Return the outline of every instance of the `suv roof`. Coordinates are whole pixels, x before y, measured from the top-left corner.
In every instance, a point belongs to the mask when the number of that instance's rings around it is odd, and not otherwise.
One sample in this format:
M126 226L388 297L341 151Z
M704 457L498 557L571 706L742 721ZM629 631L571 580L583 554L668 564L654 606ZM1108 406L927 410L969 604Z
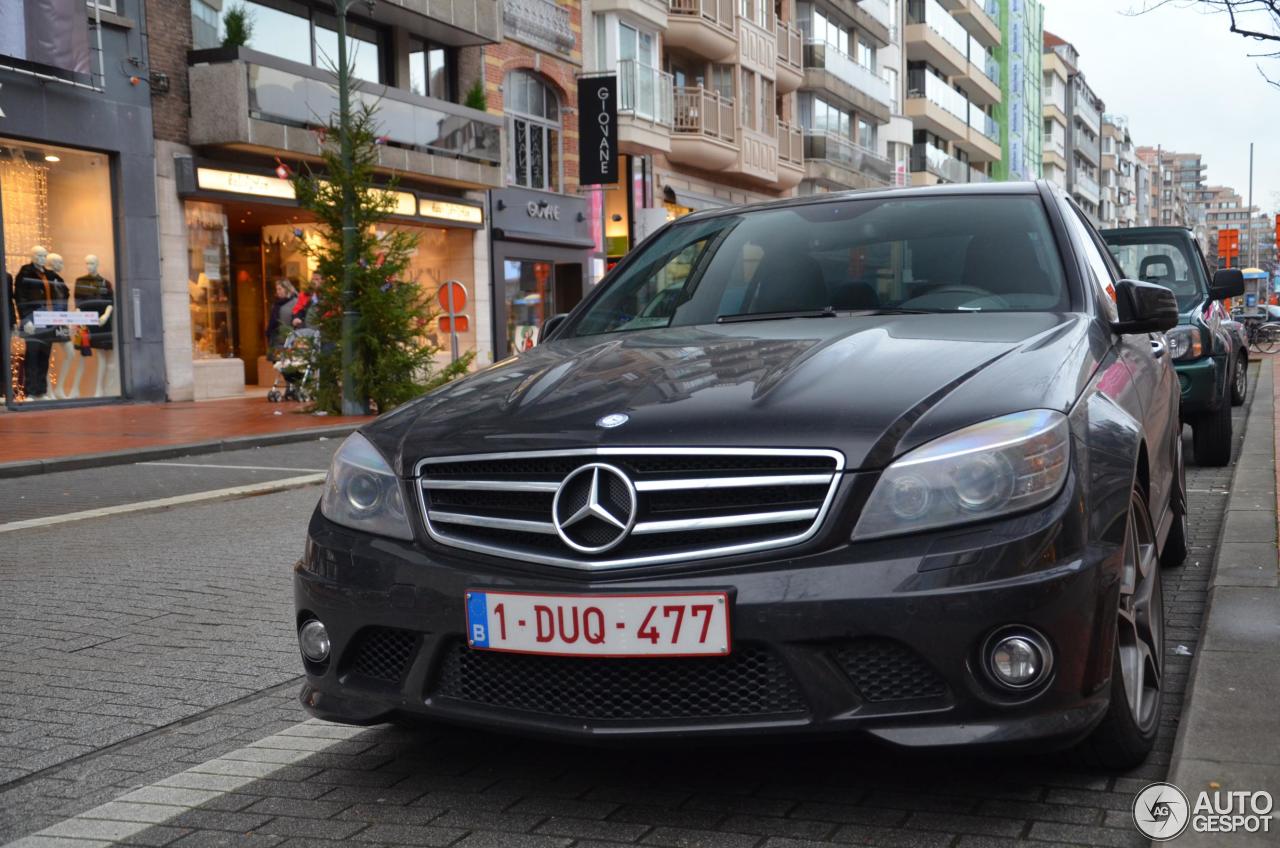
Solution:
M1114 235L1143 234L1192 234L1192 230L1186 227L1178 226L1162 226L1120 228L1106 228L1099 231L1105 236Z

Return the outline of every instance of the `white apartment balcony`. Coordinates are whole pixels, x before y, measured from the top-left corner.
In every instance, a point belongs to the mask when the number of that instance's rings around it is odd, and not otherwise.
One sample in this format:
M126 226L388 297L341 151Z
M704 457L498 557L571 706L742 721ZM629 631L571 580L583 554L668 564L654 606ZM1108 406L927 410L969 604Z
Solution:
M1100 187L1097 180L1077 167L1072 177L1072 192L1096 205L1100 202L1101 196Z
M946 81L927 70L913 70L908 73L908 92L904 110L905 115L913 121L916 129L924 129L950 141L967 141L969 134L969 103L962 94L951 87Z
M988 177L930 143L913 144L911 151L911 161L912 183L924 185L943 183L987 182Z
M887 29L892 30L896 24L892 17L891 7L888 0L857 0L858 7L864 10L874 20Z
M1098 111L1080 91L1076 90L1072 107L1074 117L1088 125L1095 135L1101 135L1101 117Z
M318 162L323 151L316 131L337 109L335 78L330 72L244 48L219 48L190 53L188 74L192 108L189 137L193 145L301 157ZM503 186L501 163L501 117L396 88L366 83L353 94L354 107L376 104L383 143L377 146L377 170L429 177L461 187L481 190Z
M1043 160L1046 165L1051 165L1064 172L1067 165L1065 140L1056 136L1049 136L1044 139L1042 154Z
M654 150L669 153L674 110L672 75L633 60L623 60L618 63L618 142L624 149L635 148Z
M1072 146L1075 153L1085 158L1096 167L1101 165L1101 159L1099 141L1097 137L1090 137L1078 130L1072 134Z
M999 161L1002 157L1002 149L1000 137L1000 126L992 117L984 112L975 104L969 102L967 120L968 129L965 137L956 140L957 145L968 154L972 160L981 162L990 161Z
M737 161L739 154L734 100L702 87L675 87L673 91L673 125L669 155L671 160L709 171L723 171Z
M972 35L977 38L986 46L993 47L1001 43L1001 31L999 23L999 7L998 0L964 0L964 2L958 3L955 16L958 22Z
M851 189L881 187L889 185L893 176L893 167L889 160L843 136L833 133L806 129L804 139L805 156L804 163L805 177L826 188L833 189Z
M716 62L724 61L735 55L738 47L736 27L736 0L670 0L668 27L663 38L667 46L685 49Z
M665 32L668 27L669 0L592 0L591 11L595 15L607 12L620 12L629 17L637 18L649 22L656 30Z
M804 139L800 128L785 122L777 120L778 163L777 188L784 190L789 190L799 184L805 175L804 154Z
M762 131L739 124L737 128L738 148L736 157L726 170L732 173L737 173L754 179L776 188L779 178L779 137L775 120L772 127L767 131Z
M862 65L830 44L820 41L809 41L805 46L805 89L825 92L882 123L889 122L892 94L890 84L870 69Z
M802 34L799 28L793 24L779 20L776 25L777 60L776 65L776 83L777 93L784 94L794 91L800 87L804 79L804 66Z
M965 87L972 100L984 106L990 106L1001 102L1002 94L1000 83L1000 67L993 54L983 47L979 41L971 36L969 39L968 66L965 76Z
M947 76L959 76L968 73L968 35L962 26L935 0L908 0L908 14L904 40L908 60L928 62Z

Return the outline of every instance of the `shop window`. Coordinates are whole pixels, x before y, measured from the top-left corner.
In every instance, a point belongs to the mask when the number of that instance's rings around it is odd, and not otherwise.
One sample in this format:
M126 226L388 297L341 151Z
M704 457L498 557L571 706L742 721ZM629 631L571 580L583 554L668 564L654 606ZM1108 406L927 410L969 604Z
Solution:
M540 190L560 191L561 149L561 130L558 99L554 91L536 75L525 71L514 71L507 75L504 85L504 110L509 117L509 162L510 180L512 184Z
M547 261L516 259L503 260L504 295L506 303L508 351L516 353L531 349L537 344L539 331L546 319L555 314L554 293L554 264Z
M32 145L0 139L0 221L4 234L4 293L7 319L0 334L11 355L10 373L3 376L14 403L119 396L117 285L113 199L107 156L45 145Z

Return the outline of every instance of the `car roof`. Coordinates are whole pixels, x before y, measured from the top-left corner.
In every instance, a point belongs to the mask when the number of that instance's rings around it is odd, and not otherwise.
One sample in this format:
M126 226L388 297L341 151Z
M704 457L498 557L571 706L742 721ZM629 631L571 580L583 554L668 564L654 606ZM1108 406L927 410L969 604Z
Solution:
M851 200L910 198L924 195L945 196L977 196L1036 195L1045 181L1026 181L948 184L931 186L895 187L851 190L793 197L694 212L679 219L683 222L705 220L747 211L790 208Z
M1177 226L1150 226L1148 227L1113 228L1100 229L1100 233L1105 237L1113 235L1167 235L1172 234L1192 236L1192 232L1189 228Z

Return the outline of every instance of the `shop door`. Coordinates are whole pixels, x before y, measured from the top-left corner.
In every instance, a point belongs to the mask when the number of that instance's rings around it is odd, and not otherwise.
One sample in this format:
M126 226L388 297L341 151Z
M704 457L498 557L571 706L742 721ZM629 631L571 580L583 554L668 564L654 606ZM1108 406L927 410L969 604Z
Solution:
M581 263L558 263L555 267L555 294L554 299L555 311L548 314L566 313L570 311L583 299L583 267Z

